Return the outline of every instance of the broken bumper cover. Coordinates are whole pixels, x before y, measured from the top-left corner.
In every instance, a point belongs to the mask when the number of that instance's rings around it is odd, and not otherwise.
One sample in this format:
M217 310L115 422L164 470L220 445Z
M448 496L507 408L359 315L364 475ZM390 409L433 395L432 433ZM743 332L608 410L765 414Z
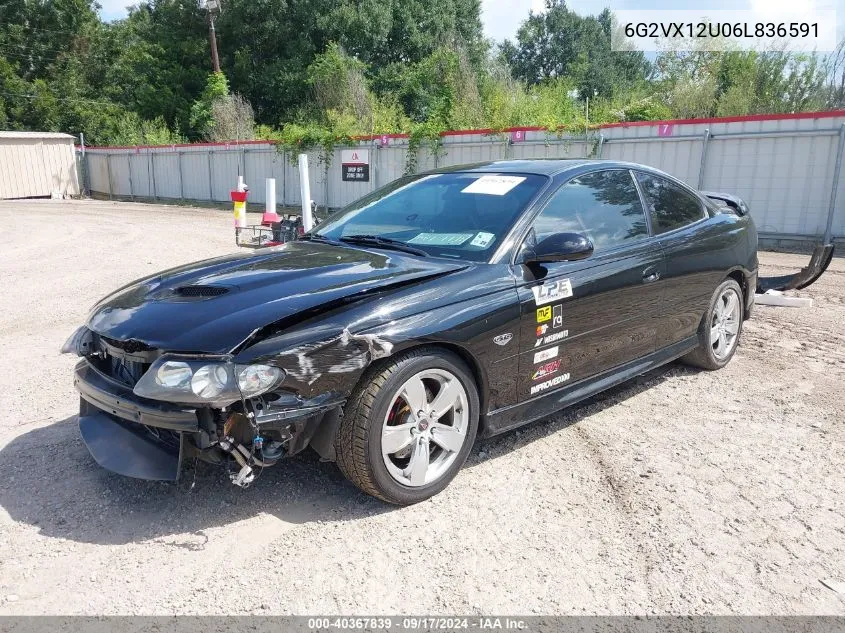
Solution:
M74 384L81 396L79 423L81 435L90 453L101 466L116 473L141 479L174 481L178 479L186 432L198 431L196 409L140 399L126 386L97 371L85 358L75 367Z
M834 244L819 245L815 248L808 265L796 274L781 276L759 278L756 291L761 294L769 290L785 291L794 289L799 290L807 287L817 281L826 270L831 262L834 252Z

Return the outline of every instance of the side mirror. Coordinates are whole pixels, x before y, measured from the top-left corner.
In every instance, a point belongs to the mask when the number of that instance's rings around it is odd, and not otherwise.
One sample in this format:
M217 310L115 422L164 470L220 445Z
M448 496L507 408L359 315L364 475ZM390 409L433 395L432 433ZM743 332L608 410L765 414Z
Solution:
M584 259L592 255L594 248L592 241L585 235L577 233L559 233L548 236L534 246L533 252L527 252L524 260L524 264L538 264L571 261Z

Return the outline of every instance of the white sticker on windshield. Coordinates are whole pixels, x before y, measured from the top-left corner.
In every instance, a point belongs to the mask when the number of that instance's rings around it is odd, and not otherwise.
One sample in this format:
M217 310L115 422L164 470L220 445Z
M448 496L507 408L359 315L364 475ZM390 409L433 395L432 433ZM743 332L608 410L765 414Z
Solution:
M525 177L501 175L484 175L479 178L462 190L462 193L469 193L502 196L527 179Z
M471 246L481 247L482 248L486 247L494 240L495 236L494 234L487 232L479 232L475 237L470 243Z
M459 246L463 244L474 235L471 233L421 233L406 242L412 244L439 246Z

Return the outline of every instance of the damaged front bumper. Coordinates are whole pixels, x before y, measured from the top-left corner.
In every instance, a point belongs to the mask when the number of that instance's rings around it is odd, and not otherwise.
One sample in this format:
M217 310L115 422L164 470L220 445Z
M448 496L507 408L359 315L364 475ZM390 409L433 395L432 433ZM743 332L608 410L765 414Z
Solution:
M185 434L199 431L196 410L137 398L131 389L97 370L85 358L76 365L74 373L74 384L80 394L79 428L84 442L97 463L109 470L123 475L141 479L174 481L178 479L184 450Z
M322 437L332 431L343 401L328 394L306 401L292 395L271 400L262 397L246 402L248 409L245 413L240 403L228 409L212 409L151 400L138 397L129 386L102 372L86 358L82 358L74 369L74 384L80 395L79 427L84 442L97 463L104 468L125 476L149 480L175 481L179 479L182 463L188 459L198 459L217 464L236 463L240 471L231 478L237 485L246 485L252 480L253 468L273 465L281 458L298 452L311 444L324 458L331 449L330 437Z

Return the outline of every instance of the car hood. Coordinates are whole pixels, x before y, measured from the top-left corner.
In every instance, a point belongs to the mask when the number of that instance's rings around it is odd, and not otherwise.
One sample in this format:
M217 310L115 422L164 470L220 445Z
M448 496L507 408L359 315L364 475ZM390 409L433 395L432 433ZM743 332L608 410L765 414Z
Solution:
M255 254L238 254L199 262L176 268L136 281L114 292L94 306L86 324L90 329L104 336L122 341L139 341L153 348L177 352L226 353L234 349L257 329L282 321L292 324L376 291L388 291L451 273L466 267L465 263L413 256L391 251L338 246L301 240Z

